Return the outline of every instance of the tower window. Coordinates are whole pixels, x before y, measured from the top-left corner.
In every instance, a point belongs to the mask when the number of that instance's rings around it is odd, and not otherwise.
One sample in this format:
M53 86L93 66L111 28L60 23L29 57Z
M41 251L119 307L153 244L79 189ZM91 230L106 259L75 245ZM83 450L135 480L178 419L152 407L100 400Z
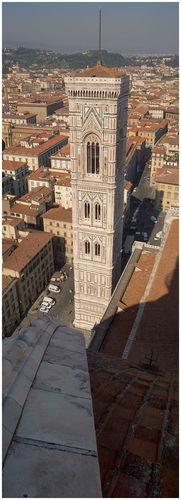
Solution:
M90 242L89 241L85 241L85 254L90 254Z
M96 220L100 221L101 211L101 209L100 204L96 203L95 208L95 220Z
M90 218L90 205L87 201L84 206L84 215L86 219Z
M88 142L87 145L87 172L89 173L96 174L94 173L99 174L99 143L92 142Z
M100 244L96 243L95 246L95 254L96 256L100 256Z

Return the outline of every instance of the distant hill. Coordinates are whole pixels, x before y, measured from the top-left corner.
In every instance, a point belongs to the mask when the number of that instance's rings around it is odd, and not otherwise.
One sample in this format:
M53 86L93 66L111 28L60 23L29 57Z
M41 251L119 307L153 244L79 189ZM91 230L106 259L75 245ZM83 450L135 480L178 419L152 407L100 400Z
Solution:
M4 49L2 53L2 73L6 74L11 66L18 63L20 67L27 69L33 64L36 64L36 70L43 68L49 70L56 68L63 68L78 69L95 66L98 60L98 50L87 50L87 51L70 54L63 54L55 52L51 50L27 48L23 47L18 48ZM145 63L149 66L154 66L155 62L161 62L163 56L157 56L147 55L146 58L143 56L138 58L137 56L123 56L118 53L112 53L102 49L102 60L103 64L109 67L138 66ZM177 55L172 56L171 60L166 62L166 64L173 67L177 67L179 63L179 59Z
M87 51L83 53L65 54L56 53L51 51L27 48L3 49L2 60L2 73L8 73L8 68L17 63L22 67L28 69L32 64L36 64L39 69L46 67L47 69L60 68L65 68L76 69L90 67L96 65L98 58L98 51ZM109 67L117 67L129 65L140 65L136 61L134 57L124 57L120 54L116 53L110 53L103 49L102 54L102 60L103 64Z

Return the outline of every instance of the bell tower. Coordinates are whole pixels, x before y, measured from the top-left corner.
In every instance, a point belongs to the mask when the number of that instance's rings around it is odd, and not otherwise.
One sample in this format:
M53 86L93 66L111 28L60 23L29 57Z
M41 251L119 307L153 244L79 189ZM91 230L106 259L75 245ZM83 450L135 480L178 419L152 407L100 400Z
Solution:
M124 179L126 148L127 118L129 86L129 77L125 75L120 77L119 71L103 66L101 62L101 50L99 41L99 58L97 66L82 71L65 79L66 90L69 100L70 126L70 146L71 168L73 228L75 299L75 314L74 325L79 328L90 330L95 324L99 322L110 300L113 291L121 273L121 261L123 217Z

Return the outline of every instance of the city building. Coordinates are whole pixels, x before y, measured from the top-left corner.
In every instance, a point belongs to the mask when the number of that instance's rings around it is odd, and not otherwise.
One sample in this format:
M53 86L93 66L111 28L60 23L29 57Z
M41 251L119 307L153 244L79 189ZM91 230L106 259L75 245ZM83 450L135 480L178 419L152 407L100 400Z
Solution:
M67 144L68 140L67 136L57 135L51 135L45 131L45 132L38 135L36 134L26 138L22 139L19 144L14 145L3 151L3 159L5 160L25 162L27 163L29 169L34 171L41 166L50 167L50 159L51 155Z
M54 169L59 169L65 171L69 170L71 169L70 152L70 144L68 144L60 149L56 154L51 156L51 167Z
M108 303L121 272L121 259L124 193L124 181L126 146L126 136L129 84L129 76L121 76L116 70L104 67L100 60L96 67L88 69L69 77L65 77L65 85L69 100L70 146L72 191L72 208L74 243L75 314L75 326L89 330L94 324L99 321Z
M3 235L2 242L2 262L4 262L7 258L15 249L18 245L17 240L16 240L12 238L8 238Z
M20 314L25 313L48 283L54 271L53 249L52 242L52 235L42 231L30 233L22 239L15 250L8 256L3 264L3 269L2 271L3 275L16 279L17 285L17 291L19 303L19 308Z
M45 232L50 233L54 236L53 240L54 260L56 265L59 266L66 262L69 263L73 263L73 243L72 220L72 209L65 209L62 207L57 207L49 210L42 215L44 230Z
M71 181L71 177L69 172L62 172L59 179L54 186L54 190L55 202L56 203L66 209L71 208L72 208L72 192Z
M18 324L20 320L19 300L18 295L17 287L18 279L14 277L7 275L3 275L2 278L2 337L10 336Z
M174 159L175 157L178 158L179 150L179 138L177 137L170 136L170 134L166 134L165 137L162 138L160 142L160 146L161 144L166 150L166 152L167 156Z
M17 106L17 111L20 113L28 111L29 113L36 114L37 123L40 123L45 120L48 116L52 115L55 111L63 106L63 104L62 100L58 100L54 102L47 103L45 102L41 102L37 98L37 102L19 102Z
M53 190L55 185L62 176L62 172L60 172L55 169L41 167L34 171L27 177L28 189L28 191L30 191L35 187L42 186L47 187Z
M158 170L156 174L155 179L155 185L156 195L154 204L156 209L165 211L172 207L179 207L179 168L165 166Z
M53 191L46 187L37 187L32 189L32 191L23 196L17 200L11 205L11 199L8 209L5 211L10 215L14 217L21 217L24 221L28 227L35 228L42 228L42 222L41 215L48 209L52 206L53 200ZM5 216L4 207L4 201L8 203L8 199L4 196L3 203L3 213Z
M36 123L36 114L32 114L27 111L23 112L25 113L17 114L3 113L2 115L2 119L5 123L6 122L14 124L31 124Z
M179 117L179 111L178 107L170 106L169 108L168 106L165 112L165 118L169 120L170 122L175 121L177 121L178 123Z
M144 122L140 122L139 127L137 133L137 135L145 138L146 142L146 147L150 147L153 148L155 143L160 139L160 137L166 133L168 128L168 123L166 120L162 120L159 122L155 123L149 120L145 120Z
M18 239L19 235L19 231L24 230L26 226L25 225L24 220L18 217L17 218L15 217L6 216L5 218L3 215L2 220L2 237L9 238Z
M3 187L2 191L4 195L5 194L9 191L11 191L7 194L11 194L17 197L18 197L27 192L27 177L29 172L28 171L28 167L27 162L19 160L21 161L9 160L3 160L2 163L2 171L4 175L5 179L3 177ZM10 179L9 180L8 179L6 183L6 178Z
M165 158L166 150L163 146L155 146L152 151L151 163L150 182L151 185L155 185L155 177L157 173L158 169L160 169L163 167Z

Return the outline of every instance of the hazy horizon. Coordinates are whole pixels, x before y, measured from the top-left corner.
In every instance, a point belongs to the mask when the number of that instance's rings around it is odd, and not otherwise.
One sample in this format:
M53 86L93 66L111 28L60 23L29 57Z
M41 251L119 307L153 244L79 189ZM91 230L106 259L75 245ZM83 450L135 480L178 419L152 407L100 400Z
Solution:
M179 2L173 2L93 2L9 2L2 2L2 17L3 47L15 48L19 46L44 50L51 50L63 53L73 53L85 50L98 50L98 13L100 7L102 11L102 48L110 52L116 52L122 54L178 54L179 50Z

